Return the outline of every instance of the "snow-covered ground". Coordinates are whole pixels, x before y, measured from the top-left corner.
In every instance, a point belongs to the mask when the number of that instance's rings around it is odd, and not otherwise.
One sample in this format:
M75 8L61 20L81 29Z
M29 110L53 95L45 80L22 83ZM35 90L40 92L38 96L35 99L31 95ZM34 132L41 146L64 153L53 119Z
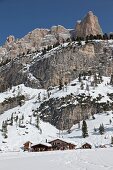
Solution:
M113 148L108 148L106 149L97 149L85 150L65 151L56 151L37 153L1 153L0 156L0 169L3 170L38 170L36 169L43 170L88 170L113 170L113 159L112 161L113 155Z

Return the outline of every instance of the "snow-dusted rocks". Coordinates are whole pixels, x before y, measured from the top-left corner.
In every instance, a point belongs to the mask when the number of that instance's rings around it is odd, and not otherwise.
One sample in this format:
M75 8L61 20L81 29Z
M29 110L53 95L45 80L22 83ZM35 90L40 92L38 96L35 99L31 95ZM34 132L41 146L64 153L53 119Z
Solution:
M13 35L9 35L11 36L7 37L7 41L5 41L9 44L10 44L15 41L15 37Z

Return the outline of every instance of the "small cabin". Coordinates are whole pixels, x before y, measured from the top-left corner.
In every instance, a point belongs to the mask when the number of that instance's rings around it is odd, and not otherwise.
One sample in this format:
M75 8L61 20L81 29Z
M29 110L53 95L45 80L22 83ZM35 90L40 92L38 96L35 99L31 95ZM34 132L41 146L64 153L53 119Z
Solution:
M51 144L47 143L43 144L44 143L40 143L38 144L32 145L31 147L31 151L34 152L48 151L51 151L52 149L52 148Z
M91 149L92 147L92 145L88 143L84 143L81 147L81 149Z
M106 148L106 145L101 145L103 144L99 145L99 148Z
M24 146L23 149L24 147L24 151L30 151L30 147L31 149L32 142L28 141L22 145Z
M66 141L67 140L60 139L56 139L54 140L49 142L52 146L53 150L69 150L67 149L72 150L70 149L75 149L76 146L78 146L74 144L74 143Z

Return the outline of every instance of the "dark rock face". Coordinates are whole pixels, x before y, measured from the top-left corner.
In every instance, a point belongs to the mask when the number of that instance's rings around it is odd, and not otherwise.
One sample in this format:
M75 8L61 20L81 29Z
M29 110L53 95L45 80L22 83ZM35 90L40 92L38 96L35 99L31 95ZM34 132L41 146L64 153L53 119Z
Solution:
M58 129L63 130L65 129L66 130L70 129L72 126L72 125L77 123L81 120L83 119L83 111L81 114L80 111L81 110L80 106L77 106L71 103L70 100L73 100L74 95L70 95L65 98L58 99L51 99L42 103L38 110L40 113L40 118L47 122L49 122L53 125L57 127ZM86 114L84 108L85 117L86 117L90 116Z
M108 111L113 108L113 104L105 103L97 103L95 98L93 101L91 98L91 96L87 96L84 94L75 96L74 94L70 94L65 97L59 98L51 98L48 100L42 103L39 108L38 111L40 114L40 118L45 121L50 123L58 128L58 129L63 130L70 130L70 129L73 125L78 123L78 125L80 121L84 119L87 119L95 114L99 112L100 113L104 111ZM78 103L79 104L74 104L74 103L77 99ZM82 99L82 102L78 101Z
M3 112L18 106L19 104L20 106L24 104L25 96L23 95L19 95L21 96L12 97L11 99L11 97L6 99L1 103L0 104L0 114L3 114Z

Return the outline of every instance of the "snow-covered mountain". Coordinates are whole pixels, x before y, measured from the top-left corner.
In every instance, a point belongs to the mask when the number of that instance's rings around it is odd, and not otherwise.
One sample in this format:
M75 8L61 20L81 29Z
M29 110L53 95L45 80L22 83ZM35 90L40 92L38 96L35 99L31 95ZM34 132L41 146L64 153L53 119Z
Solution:
M5 43L0 49L0 166L2 170L23 170L21 169L30 170L36 170L37 168L41 170L75 170L113 170L112 156L113 139L113 34L103 34L97 18L90 10L83 20L78 21L75 29L67 29L60 25L51 27L50 29L40 29L38 28L30 32L21 39L15 39L15 37L10 35L7 39ZM40 153L24 152L26 150L25 145L30 143L31 149L29 146L28 151L37 151L32 149L38 144L45 144L45 146L51 146L51 141L56 139L65 142L69 142L67 147L60 147L60 149L74 149L72 150L62 151L53 149L54 151ZM90 150L84 150L83 143L87 146L89 145ZM68 145L74 144L72 147Z
M45 122L40 118L41 112L37 112L38 108L45 102L57 99L61 100L61 99L71 95L75 98L71 104L78 105L79 101L77 97L85 94L84 99L90 96L91 101L98 99L97 103L101 104L106 103L112 104L112 99L110 94L112 94L113 88L110 84L110 77L102 77L102 82L94 86L91 85L94 79L94 76L86 76L85 78L81 76L81 83L78 78L63 87L60 91L57 86L52 89L48 91L44 89L33 89L22 84L21 85L12 87L12 89L8 89L6 92L0 93L0 103L5 103L3 102L9 101L14 97L24 95L25 99L21 101L21 104L13 108L3 112L0 116L0 125L1 129L0 136L0 146L1 150L7 150L5 151L12 150L20 150L25 142L30 141L34 143L45 142L47 138L47 140L58 138L62 138L70 140L76 143L78 148L85 142L91 143L94 148L104 144L108 147L112 146L111 145L111 140L113 128L113 115L112 110L108 111L103 110L102 112L91 115L91 113L88 113L88 119L86 120L88 128L88 132L89 136L86 138L82 138L82 122L72 126L70 129L65 130L61 129L59 130L48 122ZM99 132L99 128L100 124L104 124L105 132L102 136ZM61 107L67 107L70 103L68 102L64 102ZM6 130L4 130L3 123L4 121L7 127ZM38 127L36 126L38 122ZM49 91L49 96L48 94ZM46 113L45 116L46 118Z
M19 40L16 41L12 36L7 39L7 43L5 44L10 52L2 53L0 67L0 128L1 126L0 135L0 146L1 150L20 150L26 141L32 141L33 143L44 142L51 139L61 137L71 140L77 143L78 147L80 146L82 142L88 141L94 147L103 144L110 146L112 133L112 121L113 99L113 42L112 37L108 39L104 37L90 37L84 41L77 39L76 40L69 36L67 40L51 42L52 44L44 45L44 48L36 48L34 52L26 47L27 51L21 53L15 54L15 48L17 49L15 45L19 45L19 47L23 47ZM30 33L24 37L25 47L28 40L34 46L39 45L35 42L33 44L36 35L43 37L43 40L51 39L50 30L42 30L38 29ZM70 35L70 31L61 26L56 26L51 28L51 31L56 38L60 33ZM82 120L86 120L89 135L86 139L82 138ZM99 134L99 126L104 124L105 133L102 135ZM12 53L14 54L12 59Z

